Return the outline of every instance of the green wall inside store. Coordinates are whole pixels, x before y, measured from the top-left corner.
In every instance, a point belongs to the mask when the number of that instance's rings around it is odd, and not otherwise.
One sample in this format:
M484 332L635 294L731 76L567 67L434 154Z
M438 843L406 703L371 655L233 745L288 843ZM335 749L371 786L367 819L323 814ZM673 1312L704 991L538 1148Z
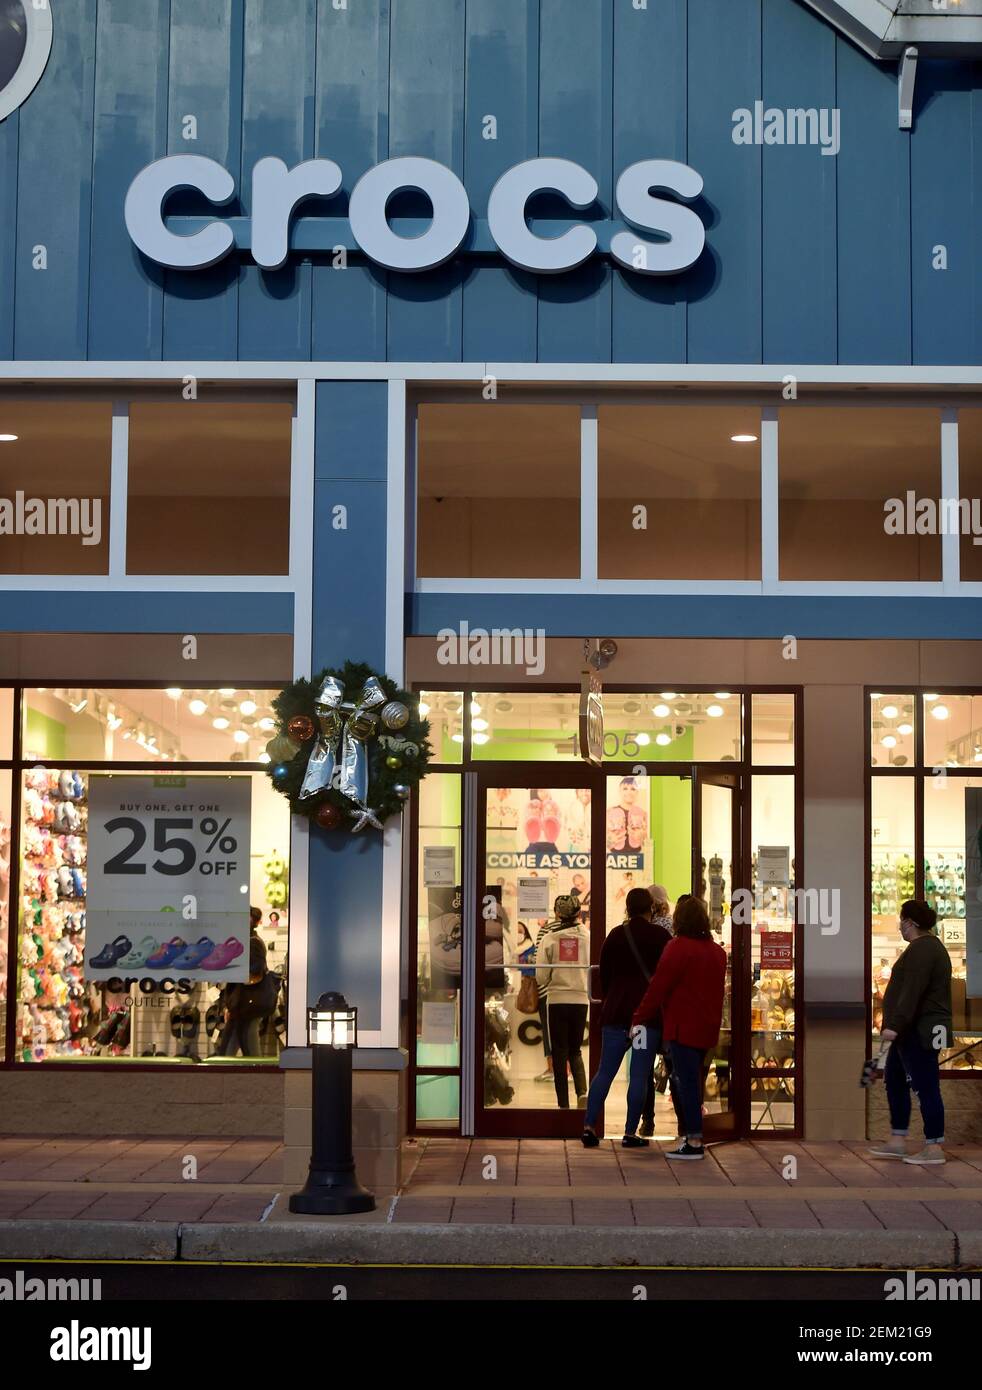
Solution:
M64 760L66 756L66 725L29 707L26 709L24 747L25 754L47 759Z

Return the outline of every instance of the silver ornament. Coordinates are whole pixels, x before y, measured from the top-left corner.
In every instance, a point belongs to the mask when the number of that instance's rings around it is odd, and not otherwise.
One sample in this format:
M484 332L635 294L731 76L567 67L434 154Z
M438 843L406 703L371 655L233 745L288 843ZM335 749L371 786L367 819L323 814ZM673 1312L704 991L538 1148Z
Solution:
M410 717L410 710L403 704L396 701L390 701L384 707L381 712L382 721L386 728L393 730L400 730L408 724Z
M404 784L394 784L393 791L400 800L407 801L411 794L411 788Z

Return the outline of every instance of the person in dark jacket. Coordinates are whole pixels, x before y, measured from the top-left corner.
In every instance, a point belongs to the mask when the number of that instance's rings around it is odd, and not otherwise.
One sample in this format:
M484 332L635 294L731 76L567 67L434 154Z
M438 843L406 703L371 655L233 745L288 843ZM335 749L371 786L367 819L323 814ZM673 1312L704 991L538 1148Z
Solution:
M622 1146L627 1147L646 1147L649 1141L636 1134L653 1061L661 1043L654 1027L632 1047L630 1031L632 1017L657 967L661 955L671 938L665 927L652 921L654 906L648 889L634 888L628 894L626 900L628 920L611 931L603 945L599 965L602 1005L601 1011L602 1051L599 1068L589 1087L582 1141L585 1147L596 1147L599 1143L596 1128L601 1110L626 1052L631 1051L626 1123Z
M224 1017L225 1025L217 1050L219 1055L232 1056L239 1050L244 1057L261 1056L260 1031L263 1019L271 1013L275 1005L278 981L268 970L266 946L254 928L250 931L249 948L249 978L247 982L230 984L224 990Z
M686 1137L680 1145L666 1154L667 1159L703 1159L702 1116L703 1067L706 1053L717 1045L721 1026L727 964L726 951L714 941L705 902L694 897L678 903L674 917L675 938L665 947L651 982L633 1017L633 1027L651 1030L661 1014L661 1034L670 1049L674 1087L677 1083L686 1124Z
M873 1156L900 1160L917 1165L944 1164L944 1109L940 1090L939 1053L952 1044L951 960L945 947L935 933L937 914L925 901L907 900L900 909L900 932L908 946L893 966L884 996L881 1043L890 1044L884 1074L891 1124L892 1139L869 1150ZM917 1094L924 1128L925 1144L918 1153L907 1155L906 1145L912 1106L911 1091Z

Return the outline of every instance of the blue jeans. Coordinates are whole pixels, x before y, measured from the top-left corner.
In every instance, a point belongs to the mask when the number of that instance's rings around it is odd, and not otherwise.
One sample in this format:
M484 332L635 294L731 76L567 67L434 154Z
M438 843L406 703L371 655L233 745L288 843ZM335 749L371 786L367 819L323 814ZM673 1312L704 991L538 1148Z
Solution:
M943 1143L945 1124L939 1074L939 1055L936 1050L924 1048L915 1033L893 1042L887 1058L884 1077L893 1134L907 1134L912 1108L911 1091L918 1096L926 1143Z
M672 1088L678 1086L681 1109L685 1124L686 1137L702 1141L702 1127L703 1064L706 1050L692 1047L673 1040L669 1045L672 1064Z
M591 1082L588 1094L584 1124L594 1129L612 1083L618 1072L626 1052L631 1051L625 1132L632 1135L636 1132L641 1115L647 1082L655 1056L660 1049L660 1038L658 1030L648 1027L640 1040L647 1045L640 1047L633 1047L629 1028L602 1027L602 1052L598 1071Z

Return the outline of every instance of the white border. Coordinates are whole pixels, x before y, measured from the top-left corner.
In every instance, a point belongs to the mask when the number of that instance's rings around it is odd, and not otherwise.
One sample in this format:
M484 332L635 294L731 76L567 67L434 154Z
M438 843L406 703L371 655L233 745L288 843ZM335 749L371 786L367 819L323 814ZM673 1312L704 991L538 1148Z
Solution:
M5 119L23 104L36 88L42 77L50 57L53 40L53 18L48 4L37 10L31 0L22 0L27 28L25 50L19 67L10 81L0 94L0 121Z

